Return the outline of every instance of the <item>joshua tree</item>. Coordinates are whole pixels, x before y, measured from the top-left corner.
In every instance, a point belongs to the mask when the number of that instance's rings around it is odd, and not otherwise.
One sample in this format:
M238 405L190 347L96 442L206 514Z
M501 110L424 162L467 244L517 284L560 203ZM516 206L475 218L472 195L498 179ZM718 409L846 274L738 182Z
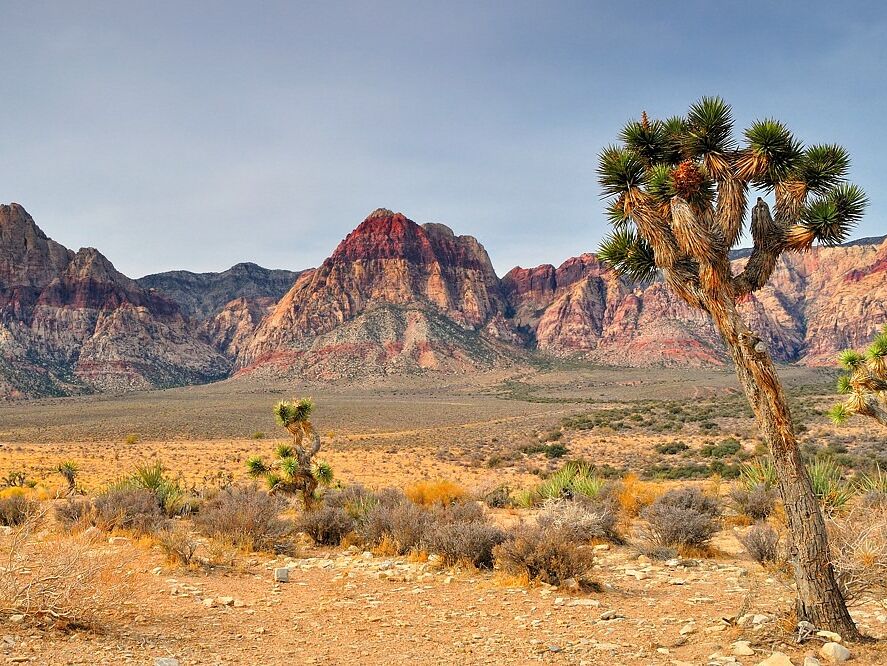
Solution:
M838 392L848 396L844 403L835 405L828 414L834 422L839 425L845 422L851 415L858 414L872 418L883 425L887 425L887 324L881 331L877 334L864 354L849 349L842 352L839 356L840 363L848 372L838 378Z
M703 98L690 108L687 116L651 121L645 114L623 127L620 145L609 146L600 154L599 181L608 200L607 217L616 229L604 242L599 255L618 273L634 281L649 280L660 274L666 285L686 303L709 313L734 362L736 373L772 455L792 541L792 557L798 594L797 617L852 639L859 636L839 589L829 558L825 524L801 458L787 400L766 345L744 322L736 305L766 284L782 252L810 250L814 242L830 245L842 242L862 214L867 201L862 190L844 180L850 163L847 152L838 145L803 146L782 122L768 119L754 122L745 132L742 145L733 138L732 108L719 98ZM752 251L743 269L734 276L728 254L742 234L750 186L775 199L775 216L761 196L751 211Z
M313 505L314 494L319 484L328 485L332 482L333 474L331 467L326 462L312 460L321 448L320 437L309 419L315 405L310 398L278 402L273 409L277 422L288 430L293 438L293 444L281 444L275 449L276 461L270 465L266 464L260 456L254 456L247 460L248 471L251 476L265 478L272 493L290 494L301 493L305 508L310 509ZM306 446L306 439L311 441Z
M58 465L57 470L63 477L67 483L69 494L74 494L76 489L76 477L79 471L78 465L74 462L69 460L63 462Z

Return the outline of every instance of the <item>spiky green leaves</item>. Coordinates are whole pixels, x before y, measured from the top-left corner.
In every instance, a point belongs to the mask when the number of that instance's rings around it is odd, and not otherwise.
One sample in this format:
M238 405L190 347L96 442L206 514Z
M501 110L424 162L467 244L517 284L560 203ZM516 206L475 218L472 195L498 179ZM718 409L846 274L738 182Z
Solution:
M332 467L327 461L319 460L312 465L312 475L318 483L324 486L328 486L333 482L334 474Z
M681 154L680 134L676 133L673 125L669 125L659 120L649 121L645 114L641 121L632 121L626 124L621 132L620 137L627 147L649 166L661 163L670 164L680 160Z
M854 370L861 366L864 362L864 356L855 350L848 349L841 352L838 357L839 363L845 368L849 370Z
M828 415L829 419L836 425L842 425L848 420L851 414L846 405L842 404L836 404L829 410Z
M832 144L830 145L815 145L808 147L799 161L795 173L797 179L804 183L808 191L814 194L823 194L841 184L847 173L850 161L848 152L840 145Z
M844 403L834 407L830 415L835 423L841 423L853 414L860 414L872 418L887 426L887 326L884 326L872 341L864 354L853 350L845 350L839 354L839 362L849 372L838 379L838 393L848 396Z
M274 407L274 414L278 423L283 426L287 427L294 423L304 422L308 419L314 408L313 401L309 398L302 398L302 399L291 401L280 401Z
M616 231L604 240L598 252L598 257L618 274L633 282L648 282L656 276L656 268L653 251L650 245L633 231L624 229Z
M732 109L721 97L703 97L690 107L683 135L683 143L686 154L693 158L702 160L715 178L725 177L731 169L727 154L734 149Z
M247 472L251 477L256 478L266 475L269 471L269 467L265 463L260 456L253 456L248 458L246 462Z
M604 196L616 196L628 193L642 186L645 176L645 163L634 151L617 146L609 146L601 152L597 171L599 182L603 190Z
M846 183L837 186L826 194L818 197L806 205L802 211L800 225L811 232L815 239L826 245L834 245L845 241L852 229L863 216L867 203L867 197L859 187Z
M755 121L744 133L748 145L737 163L738 175L745 180L750 181L759 187L772 188L790 174L797 165L802 155L802 145L782 122L772 119Z

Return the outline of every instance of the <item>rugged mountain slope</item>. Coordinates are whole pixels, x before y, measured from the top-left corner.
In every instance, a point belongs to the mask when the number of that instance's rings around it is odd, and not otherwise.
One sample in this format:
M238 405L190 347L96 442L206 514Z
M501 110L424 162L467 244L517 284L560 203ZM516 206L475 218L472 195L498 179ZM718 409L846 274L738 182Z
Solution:
M198 337L175 303L147 290L114 269L113 265L95 249L87 248L74 253L46 237L20 204L0 205L0 396L67 393L81 390L143 388L210 381L226 375L230 363Z
M365 219L318 269L304 273L259 327L253 339L237 359L241 369L270 364L278 368L293 369L316 376L331 377L438 369L462 371L503 361L518 350L505 348L496 338L513 335L502 317L507 306L486 250L472 237L457 235L441 224L419 225L399 213L379 208Z
M502 279L516 322L532 329L539 349L558 356L579 355L601 362L622 365L682 365L717 364L726 361L725 352L707 316L684 305L657 282L642 288L631 288L615 278L590 255L569 260L557 269L547 264L533 269L514 269ZM875 239L868 243L855 242L845 246L817 248L806 254L784 254L768 285L741 304L752 328L767 341L776 360L814 365L833 364L836 353L843 348L863 346L887 319L887 239ZM734 259L734 270L739 270L746 259Z
M228 307L229 303L239 298L252 302L270 299L276 303L293 285L301 272L267 269L249 262L237 264L224 272L195 273L187 271L172 271L148 275L136 281L141 287L154 290L178 304L182 312L190 317L202 320L211 319Z

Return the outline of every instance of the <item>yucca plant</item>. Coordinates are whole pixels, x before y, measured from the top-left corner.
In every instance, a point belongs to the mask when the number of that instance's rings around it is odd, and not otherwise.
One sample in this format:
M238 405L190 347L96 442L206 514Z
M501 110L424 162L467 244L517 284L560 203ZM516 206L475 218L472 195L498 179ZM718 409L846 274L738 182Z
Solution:
M872 341L868 348L862 353L849 349L840 353L838 358L839 362L846 372L839 377L837 383L838 393L846 396L845 402L835 405L828 414L835 424L840 425L853 415L862 415L873 419L883 425L887 425L887 325L885 325Z
M73 495L76 491L76 478L79 471L79 466L73 461L67 460L60 463L57 467L57 471L65 480L68 486L68 493Z
M835 462L829 459L818 459L807 465L807 469L810 476L813 491L823 507L830 512L840 510L854 497L855 493L853 486L844 480L841 470Z
M746 490L751 491L760 486L768 489L776 487L778 480L776 470L770 457L761 457L741 464L739 471L739 480Z
M578 462L570 462L551 475L541 484L536 488L535 495L542 500L557 499L579 495L593 499L599 495L604 485L604 480L594 475L590 467L586 464Z
M313 426L309 418L314 408L314 403L309 397L295 400L278 402L273 409L277 422L289 431L293 438L292 444L282 443L275 446L275 461L267 465L260 456L252 456L246 461L247 473L254 478L264 478L271 493L290 494L300 493L306 510L314 507L314 495L319 485L329 486L333 480L333 469L327 462L313 459L321 447L320 436ZM310 444L305 445L306 439L310 440Z
M627 281L661 279L680 299L710 315L732 357L737 375L771 452L778 486L785 507L798 592L797 617L852 639L858 636L828 559L827 535L823 517L801 458L787 400L765 341L753 332L740 315L737 304L765 285L784 251L806 251L816 243L831 245L842 242L863 213L867 202L864 191L846 181L850 158L841 147L831 144L804 146L784 123L773 118L754 121L738 140L734 133L732 108L719 97L706 97L693 104L684 118L657 120L646 117L628 123L621 134L621 143L604 148L599 157L598 176L613 234L604 241L599 255ZM774 215L762 196L751 210L749 230L754 246L742 269L734 275L729 252L744 234L750 186L761 190L775 205Z

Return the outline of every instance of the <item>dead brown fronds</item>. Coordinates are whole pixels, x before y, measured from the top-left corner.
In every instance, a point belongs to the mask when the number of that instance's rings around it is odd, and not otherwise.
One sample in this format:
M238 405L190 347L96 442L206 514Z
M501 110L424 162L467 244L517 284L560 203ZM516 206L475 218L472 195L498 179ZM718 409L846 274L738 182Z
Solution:
M837 580L846 599L859 602L870 596L884 593L887 589L887 514L880 508L859 503L843 516L831 516L827 521L832 564L835 569Z

